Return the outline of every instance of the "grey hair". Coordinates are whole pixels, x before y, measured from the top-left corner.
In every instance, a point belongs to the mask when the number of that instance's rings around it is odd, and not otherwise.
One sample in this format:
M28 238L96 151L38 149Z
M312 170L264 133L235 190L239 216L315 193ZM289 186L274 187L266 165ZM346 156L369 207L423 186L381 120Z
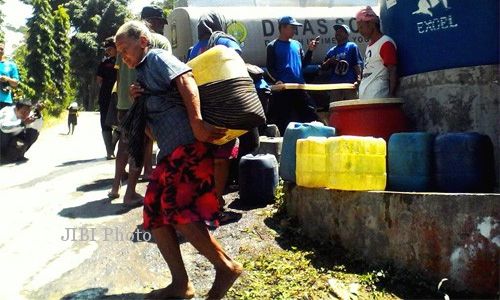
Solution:
M121 26L120 26L115 35L115 41L119 38L125 37L137 40L142 36L145 36L148 41L151 41L151 33L149 29L142 21L133 20L125 23Z

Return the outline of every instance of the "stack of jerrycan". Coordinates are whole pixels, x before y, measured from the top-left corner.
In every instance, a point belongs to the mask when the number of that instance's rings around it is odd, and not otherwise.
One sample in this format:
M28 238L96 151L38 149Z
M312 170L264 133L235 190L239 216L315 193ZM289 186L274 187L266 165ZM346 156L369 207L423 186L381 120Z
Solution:
M386 185L386 143L384 139L380 138L352 136L342 136L338 137L322 138L312 137L297 140L297 184L302 186L311 187L324 187L341 190L355 190L359 191L368 190L384 190Z
M464 133L451 133L441 134L436 137L434 145L435 175L436 189L441 192L457 193L493 192L495 183L494 160L494 155L492 142L488 136L474 132L468 132Z
M433 150L435 135L431 133L423 132L404 132L392 134L388 143L388 190L398 191L419 192L428 192L433 190L433 158L434 160Z
M260 154L256 155L248 154L241 158L239 165L239 195L241 200L248 205L264 205L273 202L274 198L274 194L279 181L278 172L278 164L274 155L270 154Z
M305 123L301 123L291 122L287 127L284 134L283 139L279 170L279 174L283 180L294 182L296 182L296 148L297 140L306 138L311 136L326 137L331 137L335 136L335 128L326 126L319 122Z

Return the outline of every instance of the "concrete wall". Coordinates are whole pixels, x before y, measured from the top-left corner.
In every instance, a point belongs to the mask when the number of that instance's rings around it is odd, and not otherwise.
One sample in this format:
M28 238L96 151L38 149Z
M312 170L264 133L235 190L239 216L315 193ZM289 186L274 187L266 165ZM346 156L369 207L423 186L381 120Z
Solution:
M436 133L474 131L489 135L494 145L496 164L496 183L497 191L500 191L500 110L499 65L486 65L481 66L450 69L430 72L404 77L400 81L399 96L405 99L404 110L409 119L414 130L433 132Z
M439 194L376 192L357 192L306 188L286 183L284 189L288 212L292 216L297 217L306 234L313 239L323 241L328 240L339 243L349 251L373 263L391 263L409 272L418 272L426 275L437 283L443 278L448 278L453 289L457 291L465 290L485 295L495 295L499 288L500 230L500 194Z

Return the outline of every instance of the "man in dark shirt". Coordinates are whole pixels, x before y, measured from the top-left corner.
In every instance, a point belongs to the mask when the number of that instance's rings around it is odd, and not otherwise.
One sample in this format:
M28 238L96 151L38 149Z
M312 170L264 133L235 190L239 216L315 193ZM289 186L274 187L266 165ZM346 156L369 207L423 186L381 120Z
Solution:
M113 86L115 84L117 76L117 71L115 68L116 55L117 53L115 44L112 37L105 39L104 45L106 57L100 64L97 71L97 82L100 86L99 96L98 100L100 115L100 120L103 138L106 149L106 158L111 159L115 158L114 151L114 147L116 143L113 142L112 127L107 125L106 124L106 117L110 103Z

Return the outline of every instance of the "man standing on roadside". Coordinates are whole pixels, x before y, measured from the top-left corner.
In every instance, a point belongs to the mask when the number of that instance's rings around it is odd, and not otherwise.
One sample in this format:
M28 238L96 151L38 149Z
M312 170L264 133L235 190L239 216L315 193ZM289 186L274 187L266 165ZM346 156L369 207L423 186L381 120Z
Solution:
M363 72L363 76L359 88L359 98L362 99L395 97L398 79L397 70L397 55L395 42L389 37L381 33L380 24L380 20L371 7L367 6L356 14L356 20L359 32L365 38L370 40L365 52L365 62Z
M285 83L292 83L305 84L302 69L310 63L314 49L318 46L316 39L311 40L308 45L308 49L305 55L301 43L293 39L296 29L303 25L290 16L285 16L278 19L279 31L279 37L271 42L267 45L267 68L272 77L276 80L276 84ZM308 122L317 120L314 101L304 90L287 90L273 94L273 105L270 113L271 118L275 119L280 132L284 132L289 122Z
M106 124L106 120L111 99L113 85L115 85L117 73L114 67L117 53L113 37L110 37L105 40L104 45L106 58L98 65L96 80L100 87L98 100L100 115L100 122L102 131L102 135L106 150L106 159L110 160L115 158L114 152L116 143L113 142L112 127Z
M0 109L6 106L10 106L13 104L12 93L11 89L17 87L19 80L19 74L18 69L15 63L11 60L7 60L4 56L5 43L0 41Z
M331 74L329 82L334 84L339 83L355 83L359 84L361 80L361 67L363 63L358 47L355 43L349 41L350 28L344 24L337 24L333 26L335 33L335 37L337 44L328 51L324 60L321 66L321 70L331 70ZM344 100L349 100L358 98L357 93L355 89L343 89L341 90L333 90L331 93L330 102Z
M123 180L127 179L127 186L123 201L124 205L130 207L138 206L142 204L143 197L135 191L142 167L138 167L133 164L129 164L129 175L126 174L125 169L129 161L128 138L120 131L120 138L118 144L115 165L115 174L111 189L108 193L109 199L115 199L120 197L120 188ZM115 68L117 71L117 109L118 113L117 117L119 124L123 121L132 104L132 100L129 94L129 87L136 79L136 70L130 68L123 62L122 55L118 53ZM171 54L171 46L169 40L161 34L167 21L163 15L161 8L154 6L147 6L142 9L141 18L148 25L150 29L156 31L151 33L151 48L168 50ZM146 142L144 160L144 177L147 179L152 172L152 152L153 140L146 136Z

